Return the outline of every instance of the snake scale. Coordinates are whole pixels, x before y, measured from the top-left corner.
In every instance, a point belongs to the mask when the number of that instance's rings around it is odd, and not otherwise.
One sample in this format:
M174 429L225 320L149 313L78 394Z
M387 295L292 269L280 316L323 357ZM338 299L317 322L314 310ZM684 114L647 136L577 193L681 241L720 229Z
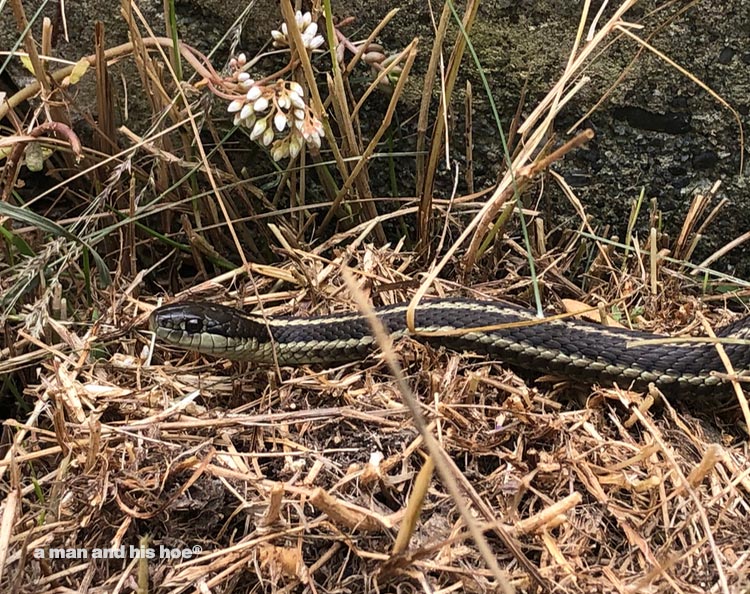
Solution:
M668 393L702 393L727 390L726 369L714 344L689 342L642 342L664 337L640 331L604 326L590 322L571 319L538 320L530 311L507 303L457 298L425 300L416 309L416 339L462 352L467 351L490 356L510 365L542 373L553 373L588 383L645 389L650 382ZM266 364L297 365L312 363L339 363L363 358L377 346L367 319L358 313L339 313L305 318L288 316L268 317L246 313L230 307L209 303L187 302L158 307L151 315L150 326L158 338L171 345L212 355ZM720 330L719 336L740 339L723 345L736 373L750 371L750 343L742 340L750 337L750 318L744 318ZM409 335L406 325L407 303L376 308L375 313L394 338ZM460 334L444 335L458 330L467 330ZM500 328L486 328L509 324L514 326ZM420 333L443 333L439 337Z

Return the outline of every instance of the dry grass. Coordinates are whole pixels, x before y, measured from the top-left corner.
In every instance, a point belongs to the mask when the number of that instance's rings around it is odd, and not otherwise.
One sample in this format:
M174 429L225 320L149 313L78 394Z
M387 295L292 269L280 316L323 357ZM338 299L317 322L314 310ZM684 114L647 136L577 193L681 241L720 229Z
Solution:
M621 29L620 17L634 2L623 2L588 44L577 43L567 67L539 108L513 123L505 170L499 184L475 193L436 187L443 110L425 101L416 126L415 200L381 200L368 175L369 158L396 159L383 148L414 62L417 42L408 45L363 88L351 82L366 52L358 45L318 90L312 62L304 52L293 63L327 129L324 151L306 150L287 168L239 172L240 133L224 140L225 104L212 109L174 66L176 52L207 81L218 82L201 56L172 37L156 37L129 4L123 4L133 41L115 48L96 47L86 62L96 67L99 110L111 109L106 60L133 57L151 103L153 127L142 133L94 121L95 141L81 145L65 114L74 96L60 89L56 112L22 111L22 102L49 82L22 91L2 107L14 129L4 129L7 145L23 147L51 132L63 134L48 169L59 182L24 203L19 193L21 147L5 164L0 214L6 258L0 263L2 311L0 370L6 398L16 397L15 414L4 423L0 467L0 589L15 592L364 592L368 591L481 592L744 592L748 586L750 463L737 405L659 400L658 396L515 373L497 362L402 341L359 363L333 368L264 369L155 348L143 325L160 292L258 307L268 315L325 313L405 300L425 292L511 299L532 304L542 296L550 311L570 311L584 303L626 323L668 332L697 329L703 316L718 325L729 316L704 305L747 293L747 284L689 262L704 229L723 212L712 192L696 197L675 242L661 235L658 207L635 199L626 237L620 243L590 224L586 206L556 173L547 178L561 187L581 216L578 230L552 232L534 204L517 202L553 162L587 141L586 131L563 140L551 138L554 115L575 95L581 71ZM436 20L439 43L454 43L440 88L450 94L464 53L473 49L460 32L452 38L449 5ZM358 116L377 95L376 84L400 70L384 108L383 124L370 129ZM49 558L50 551L115 550L116 559ZM54 204L85 205L53 222ZM651 235L638 238L638 218L648 217ZM462 25L469 33L476 5L468 3ZM291 3L282 0L282 12L293 30ZM473 161L472 146L450 147ZM426 263L416 246L427 247L436 257ZM439 74L439 48L434 48L431 72ZM60 83L73 72L67 67L51 78Z

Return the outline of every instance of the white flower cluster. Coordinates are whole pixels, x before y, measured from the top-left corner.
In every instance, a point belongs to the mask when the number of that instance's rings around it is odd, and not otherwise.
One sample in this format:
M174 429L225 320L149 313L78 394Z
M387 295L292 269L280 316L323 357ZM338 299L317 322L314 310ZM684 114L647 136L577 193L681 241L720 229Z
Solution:
M301 11L297 11L295 15L296 24L301 34L304 46L308 49L313 50L319 48L324 42L323 36L317 35L318 29L317 23L312 22L312 16L310 12L301 13ZM288 27L286 23L282 23L279 30L272 30L271 33L273 40L274 47L289 47Z
M232 100L228 107L228 111L234 114L234 123L251 129L250 138L270 147L272 158L276 161L289 157L293 158L298 155L304 143L316 148L320 148L324 130L322 124L315 116L304 100L304 90L299 83L280 80L268 85L256 84L249 76L240 78L244 71L236 77L239 86L243 91L247 89L245 95ZM238 64L243 56L238 56ZM276 139L277 133L283 135Z

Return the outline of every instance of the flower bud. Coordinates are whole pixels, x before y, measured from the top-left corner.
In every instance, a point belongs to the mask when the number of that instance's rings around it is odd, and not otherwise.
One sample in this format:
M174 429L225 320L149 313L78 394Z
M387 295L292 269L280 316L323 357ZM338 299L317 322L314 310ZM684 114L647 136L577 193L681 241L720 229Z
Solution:
M291 158L295 158L301 150L302 146L302 139L298 135L294 134L289 138L289 154Z
M283 131L286 126L287 122L287 115L282 111L277 111L274 117L274 124L276 128L279 132Z
M273 128L269 126L265 130L262 136L262 141L263 145L267 146L270 145L274 138L274 135Z
M267 126L266 118L260 118L255 124L251 132L250 137L252 141L260 137L264 132Z
M253 107L254 112L261 112L265 111L268 107L269 103L268 99L262 96L254 102Z
M248 104L245 104L242 109L240 113L240 119L244 120L249 118L254 113L252 105Z
M231 102L228 106L227 110L229 113L233 113L241 110L245 104L246 103L242 100L236 99Z
M292 105L293 106L298 109L304 109L305 105L304 101L299 94L293 91L288 92L288 96Z

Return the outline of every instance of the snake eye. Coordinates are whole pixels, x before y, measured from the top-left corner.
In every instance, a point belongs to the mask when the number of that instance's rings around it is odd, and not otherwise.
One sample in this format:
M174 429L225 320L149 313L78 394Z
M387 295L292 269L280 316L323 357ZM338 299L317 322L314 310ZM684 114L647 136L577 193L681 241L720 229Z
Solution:
M202 319L195 317L187 318L184 323L184 330L189 333L193 334L202 333L204 325Z

